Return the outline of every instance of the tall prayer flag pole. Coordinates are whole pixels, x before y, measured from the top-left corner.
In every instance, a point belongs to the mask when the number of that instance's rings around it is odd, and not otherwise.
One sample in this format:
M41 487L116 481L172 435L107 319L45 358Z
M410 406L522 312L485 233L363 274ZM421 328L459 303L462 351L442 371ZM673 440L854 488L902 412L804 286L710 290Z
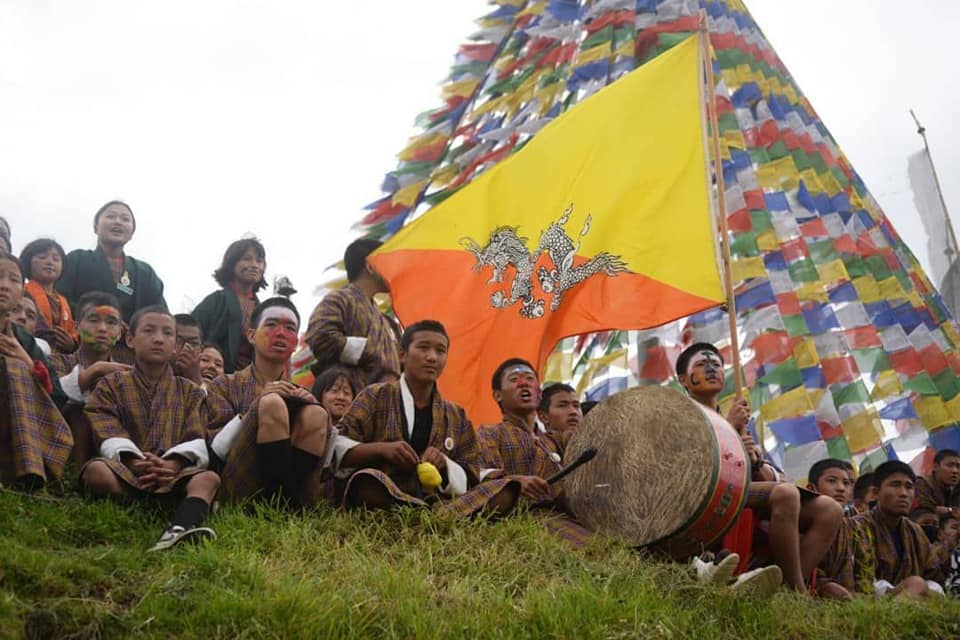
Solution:
M951 265L956 258L958 250L958 244L954 229L944 197L938 176L925 133L926 129L922 126L917 117L911 108L910 113L917 127L917 132L923 140L925 151L935 183L939 199L944 213L946 226L950 240L952 255L949 256Z
M729 323L730 337L736 394L738 400L743 397L743 383L740 359L739 339L736 320L736 306L733 283L725 193L719 135L719 127L716 106L715 83L710 52L710 44L706 10L700 10L700 48L703 58L703 64L706 71L706 83L708 88L707 105L711 138L711 150L714 166L718 196L719 231L721 238L723 277Z

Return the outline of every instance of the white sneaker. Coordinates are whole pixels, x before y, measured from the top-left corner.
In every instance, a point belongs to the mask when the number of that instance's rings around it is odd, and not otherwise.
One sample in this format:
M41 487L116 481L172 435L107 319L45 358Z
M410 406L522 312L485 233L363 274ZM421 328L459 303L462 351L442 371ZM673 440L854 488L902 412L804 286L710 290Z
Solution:
M187 529L178 525L174 525L167 529L160 538L147 552L159 551L168 549L186 540L195 541L199 541L203 539L211 539L216 537L215 533L212 529L205 527L194 527Z
M783 579L782 571L778 565L771 565L741 574L730 588L738 592L764 598L774 595L779 589Z
M699 582L723 586L727 585L740 561L739 555L735 553L730 553L718 562L705 562L698 557L694 557L691 563Z

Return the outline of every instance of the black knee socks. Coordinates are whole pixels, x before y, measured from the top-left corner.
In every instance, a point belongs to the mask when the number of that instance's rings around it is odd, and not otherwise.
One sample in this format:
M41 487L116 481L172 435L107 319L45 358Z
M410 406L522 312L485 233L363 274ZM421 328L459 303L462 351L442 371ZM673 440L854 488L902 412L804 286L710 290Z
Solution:
M263 487L263 497L270 502L279 496L284 501L288 500L291 496L289 492L291 481L293 462L293 449L289 439L275 441L257 444L258 463Z
M209 512L209 504L202 499L197 497L187 497L178 507L174 514L171 523L172 526L180 526L187 529L200 525L206 518Z
M301 449L293 447L292 460L293 476L298 486L301 485L305 477L319 465L320 461L320 457Z

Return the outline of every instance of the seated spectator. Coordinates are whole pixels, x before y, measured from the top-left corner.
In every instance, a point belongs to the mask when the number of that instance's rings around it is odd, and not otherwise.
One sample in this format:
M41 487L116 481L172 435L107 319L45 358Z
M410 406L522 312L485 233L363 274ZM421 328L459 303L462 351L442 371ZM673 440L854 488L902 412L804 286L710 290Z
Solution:
M563 383L548 384L542 391L538 409L538 417L548 431L552 430L562 432L576 430L582 422L583 418L580 401L573 386Z
M264 246L255 238L246 238L234 242L227 248L220 267L214 272L213 277L222 288L208 295L193 309L192 316L197 319L206 342L216 344L224 358L224 372L233 373L247 367L253 360L253 348L246 338L246 333L250 326L250 318L253 310L260 302L256 293L267 286L264 274L266 265Z
M98 241L95 250L76 249L67 255L62 277L56 284L56 288L74 307L81 296L88 291L101 291L115 295L120 303L123 321L128 324L134 312L144 307L157 305L167 308L163 296L163 284L150 265L145 262L126 255L124 249L136 230L136 221L130 206L120 201L109 201L98 210L94 218L94 228Z
M0 383L0 442L5 443L0 449L0 483L14 485L26 489L37 489L49 483L59 483L73 443L70 431L59 410L66 401L58 381L51 376L49 364L31 336L9 319L22 294L24 281L18 259L10 254L0 253Z
M936 453L932 470L929 477L918 477L916 486L915 507L928 509L941 516L952 511L960 516L960 453L951 449L942 449Z
M254 363L239 372L222 376L209 385L206 402L210 448L222 466L223 500L235 502L254 497L295 509L311 508L317 504L322 494L322 471L329 459L329 447L335 432L325 411L307 390L289 381L286 370L289 359L297 345L299 315L293 304L285 297L274 297L262 302L253 312L248 338L255 347Z
M333 366L323 371L315 381L312 390L314 396L328 413L333 423L337 424L349 408L357 392L353 385L348 370L338 366Z
M808 475L808 489L832 498L847 511L847 506L852 506L854 481L854 472L852 464L843 460L829 458L817 462L812 466Z
M889 461L880 465L873 473L873 484L877 491L876 505L867 513L855 516L854 521L857 533L854 546L852 580L845 586L848 590L881 595L927 597L935 593L942 593L942 588L935 581L937 571L931 555L930 543L924 531L908 517L914 497L916 476L910 466L900 461Z
M76 330L73 315L67 299L55 290L55 284L61 278L66 257L64 250L56 241L49 239L40 239L30 242L22 251L20 257L28 281L24 291L31 296L36 304L38 315L36 334L47 341L58 353L71 353L77 349Z
M80 346L73 354L54 354L51 358L51 363L69 401L63 412L74 438L73 460L80 467L96 454L89 420L83 410L85 403L100 379L114 372L129 370L131 366L113 360L112 352L123 331L118 301L110 294L92 291L83 295L77 303Z
M203 341L203 336L201 328L197 320L190 314L174 314L176 326L176 347L172 363L175 374L190 380L199 386L203 386L203 381L199 359Z
M872 509L876 500L877 491L873 484L873 473L869 472L860 475L855 482L854 487L854 509L857 514L861 514L866 513Z
M203 382L203 386L206 390L208 384L217 378L225 374L223 355L218 346L208 343L204 345L199 358L200 371Z
M49 343L45 340L36 336L39 315L36 303L28 293L24 292L10 315L10 321L24 330L30 336L34 338L36 344L45 356L49 358L52 353L52 349Z
M208 470L209 456L204 436L204 393L192 383L174 375L170 363L175 346L175 321L165 308L157 306L141 309L132 318L127 339L135 355L135 367L111 373L98 383L85 406L100 456L88 462L81 471L81 484L89 494L125 501L163 495L182 497L167 529L150 551L167 549L184 540L215 536L213 531L203 525L220 484L218 474Z

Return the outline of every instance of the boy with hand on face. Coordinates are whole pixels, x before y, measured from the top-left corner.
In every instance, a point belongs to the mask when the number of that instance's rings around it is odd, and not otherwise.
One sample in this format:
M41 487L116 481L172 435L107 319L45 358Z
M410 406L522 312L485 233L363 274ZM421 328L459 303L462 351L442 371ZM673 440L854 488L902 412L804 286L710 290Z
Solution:
M762 451L746 430L750 410L745 401L737 401L731 409L728 420L740 434L752 463L752 481L749 486L746 506L768 525L766 532L769 539L773 559L782 571L784 584L800 592L807 591L806 576L810 577L833 543L842 517L842 509L833 499L806 491L802 493L794 484L776 481L776 470L763 459ZM718 399L724 385L723 360L718 349L709 343L697 343L684 350L677 359L676 368L678 379L692 399L708 410L718 411Z
M167 549L184 540L215 536L213 531L201 525L207 516L220 484L219 475L207 469L209 458L206 442L202 390L188 380L175 376L170 362L176 347L175 319L162 306L140 308L131 319L127 343L134 353L136 363L132 369L117 371L102 377L84 406L100 457L91 460L81 469L80 482L89 494L123 500L168 495L184 496L168 527L151 551Z
M172 364L176 375L186 378L198 385L202 386L203 382L199 360L203 342L202 330L198 321L190 314L181 313L173 315L176 322L176 350L173 357Z

